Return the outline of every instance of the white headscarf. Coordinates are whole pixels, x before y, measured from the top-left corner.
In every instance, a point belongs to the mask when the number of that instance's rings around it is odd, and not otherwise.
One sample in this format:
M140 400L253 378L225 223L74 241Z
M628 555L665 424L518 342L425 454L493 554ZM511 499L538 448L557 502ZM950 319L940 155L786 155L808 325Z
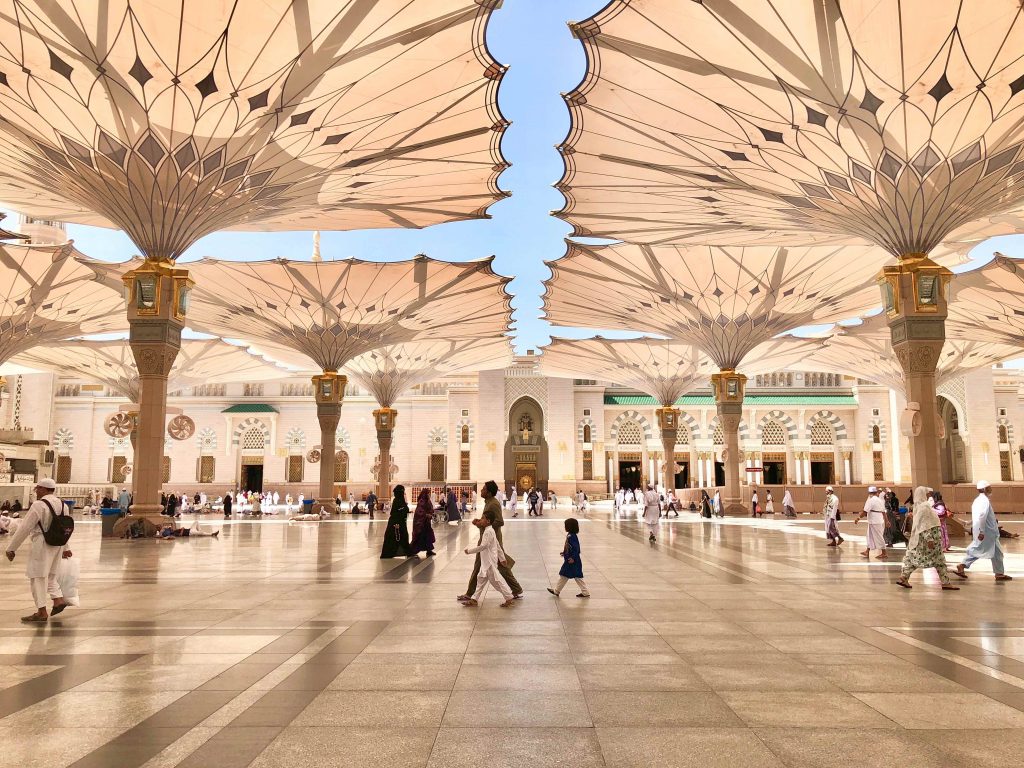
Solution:
M914 489L913 500L914 504L912 529L908 544L908 551L916 548L922 533L930 529L940 527L941 523L928 499L928 494L932 489L923 486L919 486Z

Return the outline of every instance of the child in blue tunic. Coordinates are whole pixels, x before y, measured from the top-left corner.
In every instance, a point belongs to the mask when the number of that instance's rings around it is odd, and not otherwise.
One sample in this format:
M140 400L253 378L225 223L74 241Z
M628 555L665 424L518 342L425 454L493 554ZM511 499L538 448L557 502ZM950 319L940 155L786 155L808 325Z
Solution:
M579 530L579 522L574 518L567 518L564 525L567 534L562 552L563 564L559 572L559 580L555 589L548 587L548 592L558 597L570 578L574 579L580 590L576 597L583 598L589 598L590 594L583 578L583 573L578 536Z

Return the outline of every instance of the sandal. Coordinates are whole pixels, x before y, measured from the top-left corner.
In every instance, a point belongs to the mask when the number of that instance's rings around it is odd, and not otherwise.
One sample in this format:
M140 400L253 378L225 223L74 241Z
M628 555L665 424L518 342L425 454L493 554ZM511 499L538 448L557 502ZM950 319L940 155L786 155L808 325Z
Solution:
M962 564L958 564L957 568L952 572L957 576L962 579L968 579L968 575L965 570Z
M559 593L549 587L547 590L548 592L557 598L558 596L559 598Z
M470 598L461 602L464 607L474 607L478 605L478 603L474 598Z
M942 586L942 590L958 591L961 589L960 588L951 584L943 584Z
M912 589L912 585L903 579L898 579L895 583L899 586L908 589Z
M50 618L58 615L64 611L64 609L68 607L68 603L64 603L60 604L54 604L50 612Z
M511 607L514 603L514 599L510 599L503 602L499 607L506 608Z
M1008 575L1004 574L995 574L995 581L1011 581L1012 577Z
M38 614L32 614L30 615L21 617L21 621L24 623L45 623L49 620L47 616L41 616Z

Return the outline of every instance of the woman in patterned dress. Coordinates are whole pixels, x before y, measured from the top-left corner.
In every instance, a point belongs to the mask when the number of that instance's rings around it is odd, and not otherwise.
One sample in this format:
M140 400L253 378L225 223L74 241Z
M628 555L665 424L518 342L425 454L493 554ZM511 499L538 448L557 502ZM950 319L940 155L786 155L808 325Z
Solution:
M913 500L914 500L912 529L903 563L900 577L896 583L903 588L911 589L909 578L916 569L935 568L939 576L943 590L959 590L951 584L947 570L947 566L942 546L942 534L940 520L928 500L929 489L920 485L914 489Z

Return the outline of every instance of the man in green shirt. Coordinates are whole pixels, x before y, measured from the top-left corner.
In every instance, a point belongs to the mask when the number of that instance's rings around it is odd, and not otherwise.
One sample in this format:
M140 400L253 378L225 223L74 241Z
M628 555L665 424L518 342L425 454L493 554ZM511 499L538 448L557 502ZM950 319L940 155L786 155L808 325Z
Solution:
M494 516L493 528L499 543L504 551L504 545L502 539L502 528L504 524L501 507L496 498L498 487L494 480L486 482L481 493L485 501L484 506L484 512L490 510ZM499 573L505 580L512 592L515 599L523 599L523 588L516 579L512 571L514 561L505 549L506 564L498 566ZM476 591L478 574L481 566L480 556L478 552L475 559L474 568L465 593L457 598L460 602L470 599ZM481 528L480 537L484 534Z

